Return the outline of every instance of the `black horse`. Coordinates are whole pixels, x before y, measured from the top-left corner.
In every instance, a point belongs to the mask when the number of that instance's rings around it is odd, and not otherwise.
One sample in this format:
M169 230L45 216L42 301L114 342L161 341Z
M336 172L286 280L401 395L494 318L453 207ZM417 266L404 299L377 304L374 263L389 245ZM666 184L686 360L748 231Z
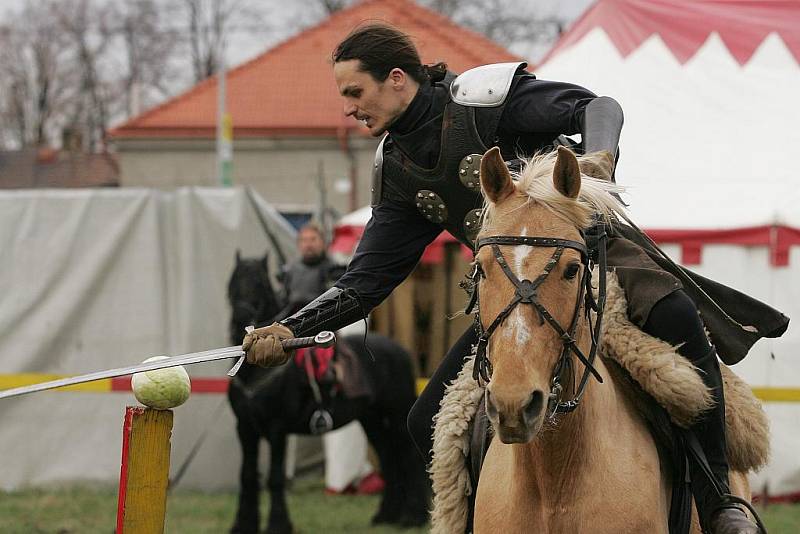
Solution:
M260 480L257 463L260 438L265 437L270 445L270 465L267 484L271 499L267 533L292 533L285 495L285 474L284 465L287 434L310 434L310 421L314 412L322 408L331 415L333 429L358 419L377 454L386 485L378 511L372 519L373 523L388 523L400 526L420 526L428 521L429 486L422 461L414 448L406 427L407 414L416 398L415 380L409 354L387 337L371 334L366 338L375 361L367 352L363 336L348 336L339 342L337 353L346 346L360 363L373 394L348 399L335 384L319 381L314 392L306 372L292 360L282 367L266 369L245 363L230 384L228 397L237 419L237 431L243 455L240 477L240 491L237 515L231 533L259 533ZM237 252L235 269L229 282L228 297L233 310L230 328L231 344L242 343L246 325L262 326L271 322L281 307L269 280L268 258L242 259Z

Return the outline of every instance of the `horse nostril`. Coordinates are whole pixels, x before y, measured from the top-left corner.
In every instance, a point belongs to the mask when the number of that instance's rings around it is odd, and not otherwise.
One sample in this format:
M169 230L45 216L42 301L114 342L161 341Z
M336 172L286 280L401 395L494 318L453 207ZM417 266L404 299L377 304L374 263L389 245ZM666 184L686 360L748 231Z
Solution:
M541 415L544 405L545 396L541 390L537 390L532 393L530 400L524 409L523 415L526 425L532 425Z

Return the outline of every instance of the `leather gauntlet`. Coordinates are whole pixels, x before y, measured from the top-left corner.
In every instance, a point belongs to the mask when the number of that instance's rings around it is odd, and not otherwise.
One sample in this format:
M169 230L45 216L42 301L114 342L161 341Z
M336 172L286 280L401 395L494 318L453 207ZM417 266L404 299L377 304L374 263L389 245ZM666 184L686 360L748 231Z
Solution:
M324 330L337 330L364 318L366 313L361 304L356 291L352 289L343 289L334 286L293 315L282 320L278 323L290 328L296 337L312 336Z

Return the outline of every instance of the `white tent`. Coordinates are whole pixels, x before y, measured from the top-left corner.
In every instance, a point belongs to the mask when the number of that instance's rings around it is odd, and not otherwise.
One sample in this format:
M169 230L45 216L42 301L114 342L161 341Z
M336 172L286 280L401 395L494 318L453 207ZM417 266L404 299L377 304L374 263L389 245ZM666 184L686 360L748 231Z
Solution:
M620 101L625 114L617 181L628 187L627 199L633 219L664 245L666 251L698 272L728 284L769 303L796 320L800 317L800 247L800 184L794 151L800 144L800 108L795 101L800 92L800 2L762 1L599 0L559 41L535 72L539 78L573 82ZM784 495L800 492L800 426L800 361L800 333L791 327L781 339L760 341L734 370L748 380L764 400L772 422L773 447L771 464L754 479L754 490Z
M0 192L0 383L6 388L29 373L73 375L136 363L149 356L190 352L228 345L229 309L226 292L238 248L244 256L262 256L269 250L273 268L279 263L277 248L294 253L294 231L265 200L246 189L190 188L167 193L143 189L29 190ZM98 392L46 392L0 401L0 490L78 480L116 483L119 473L124 405L137 403L130 393L110 393L98 386ZM234 419L225 396L195 394L176 411L173 435L173 468L180 465L205 429L211 430L184 482L188 485L205 489L237 486L240 455ZM190 375L223 379L232 362L188 366Z

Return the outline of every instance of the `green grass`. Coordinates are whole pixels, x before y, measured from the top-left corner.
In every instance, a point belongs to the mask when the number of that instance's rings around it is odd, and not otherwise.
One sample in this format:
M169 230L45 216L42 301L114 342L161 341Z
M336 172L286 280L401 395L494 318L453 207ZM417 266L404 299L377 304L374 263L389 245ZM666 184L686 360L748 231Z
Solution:
M800 532L800 504L778 504L776 505L771 505L766 508L758 507L757 510L770 534L788 534Z
M90 489L86 486L51 490L28 490L16 492L0 492L0 534L113 534L116 522L117 493L115 488ZM330 496L324 494L322 481L314 479L297 480L288 494L289 511L296 530L299 534L325 533L402 533L416 534L426 532L426 529L401 530L388 527L375 528L370 526L370 519L378 507L379 496ZM170 534L215 534L226 533L232 525L236 508L236 493L212 493L178 490L168 497L165 533ZM262 499L262 518L266 519L266 493Z
M110 488L73 487L53 490L28 490L16 492L0 492L0 534L112 534L114 530L117 500L116 489ZM323 493L321 481L315 479L297 480L288 495L291 516L297 532L302 534L325 533L355 533L398 534L402 532L411 534L424 533L427 529L401 530L386 527L373 529L368 522L378 506L378 496L328 496ZM227 532L232 523L236 505L236 495L232 493L207 493L179 490L169 496L165 532L169 534L218 534ZM772 505L759 511L771 534L794 534L800 531L800 505Z

